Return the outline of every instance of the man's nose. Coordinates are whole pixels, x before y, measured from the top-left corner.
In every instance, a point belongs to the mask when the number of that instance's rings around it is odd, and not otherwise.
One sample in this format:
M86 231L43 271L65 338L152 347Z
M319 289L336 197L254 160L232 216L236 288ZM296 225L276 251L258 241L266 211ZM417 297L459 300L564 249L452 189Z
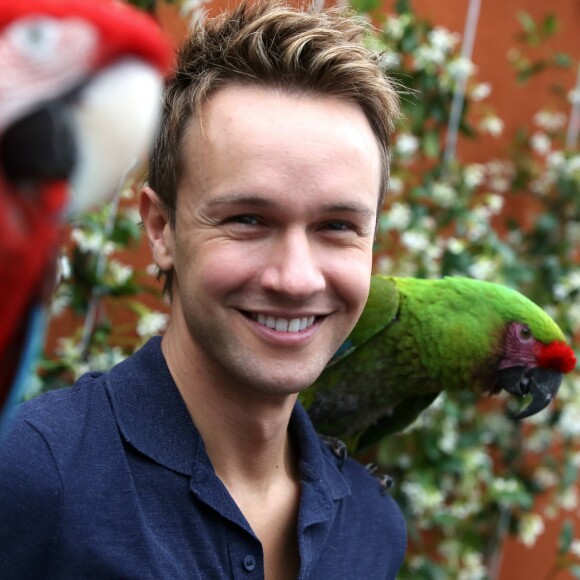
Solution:
M261 284L264 289L287 295L294 299L305 299L325 289L326 281L319 259L307 232L301 231L291 231L279 236L272 248L261 276Z

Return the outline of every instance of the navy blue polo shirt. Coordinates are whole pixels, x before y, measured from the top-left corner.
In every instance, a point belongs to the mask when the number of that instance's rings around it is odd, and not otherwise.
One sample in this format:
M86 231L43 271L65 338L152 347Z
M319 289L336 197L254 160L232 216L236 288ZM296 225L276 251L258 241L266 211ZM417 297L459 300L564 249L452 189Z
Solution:
M73 388L50 392L24 405L0 445L0 576L6 578L81 579L179 579L249 579L265 577L261 544L211 465L200 436L171 377L161 351L159 338L154 338L132 357L105 373L88 373ZM359 464L349 459L342 465L319 439L304 409L297 403L289 424L298 444L301 494L297 529L301 579L395 579L406 550L406 534L402 514L390 496L381 494L379 483Z

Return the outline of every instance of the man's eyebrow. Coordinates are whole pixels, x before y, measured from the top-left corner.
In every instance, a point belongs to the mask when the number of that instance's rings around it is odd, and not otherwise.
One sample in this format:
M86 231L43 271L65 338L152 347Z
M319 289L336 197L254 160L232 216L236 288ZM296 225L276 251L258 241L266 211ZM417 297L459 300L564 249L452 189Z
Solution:
M221 206L219 205L229 206L241 205L260 207L275 207L279 205L276 201L264 196L240 193L242 194L223 195L206 201L208 206ZM375 218L375 210L362 203L352 202L346 202L332 202L321 205L320 210L324 213L345 213L358 214L365 218Z
M366 204L351 202L340 202L338 203L331 203L323 205L322 208L325 212L332 213L353 213L362 215L363 217L374 218L375 214L375 209L370 209Z
M235 194L231 195L226 195L214 198L207 201L207 205L211 206L226 205L252 205L262 207L270 207L276 205L273 201L265 197L248 194Z

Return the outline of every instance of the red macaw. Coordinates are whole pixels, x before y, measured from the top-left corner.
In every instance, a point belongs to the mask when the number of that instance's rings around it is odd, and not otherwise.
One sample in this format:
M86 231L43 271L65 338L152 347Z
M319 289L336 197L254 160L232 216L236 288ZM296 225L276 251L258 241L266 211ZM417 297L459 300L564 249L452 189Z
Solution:
M106 198L118 184L132 164L146 152L157 122L164 76L172 60L172 49L156 24L149 16L126 4L109 0L0 0L0 185L0 412L20 372L25 372L26 345L38 334L34 326L35 312L52 289L53 267L64 217L68 213L82 210Z

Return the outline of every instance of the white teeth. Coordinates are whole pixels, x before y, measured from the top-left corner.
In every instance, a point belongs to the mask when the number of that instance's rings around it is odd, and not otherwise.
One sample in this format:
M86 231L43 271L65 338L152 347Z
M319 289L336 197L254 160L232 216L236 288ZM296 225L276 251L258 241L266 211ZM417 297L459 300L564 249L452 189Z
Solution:
M288 332L297 332L301 329L300 328L301 319L296 318L298 319L293 319L289 322L288 327Z
M251 318L255 320L260 324L280 332L296 332L303 331L314 323L316 318L315 316L291 319L277 318L271 315L267 316L261 313L256 315L252 313Z

